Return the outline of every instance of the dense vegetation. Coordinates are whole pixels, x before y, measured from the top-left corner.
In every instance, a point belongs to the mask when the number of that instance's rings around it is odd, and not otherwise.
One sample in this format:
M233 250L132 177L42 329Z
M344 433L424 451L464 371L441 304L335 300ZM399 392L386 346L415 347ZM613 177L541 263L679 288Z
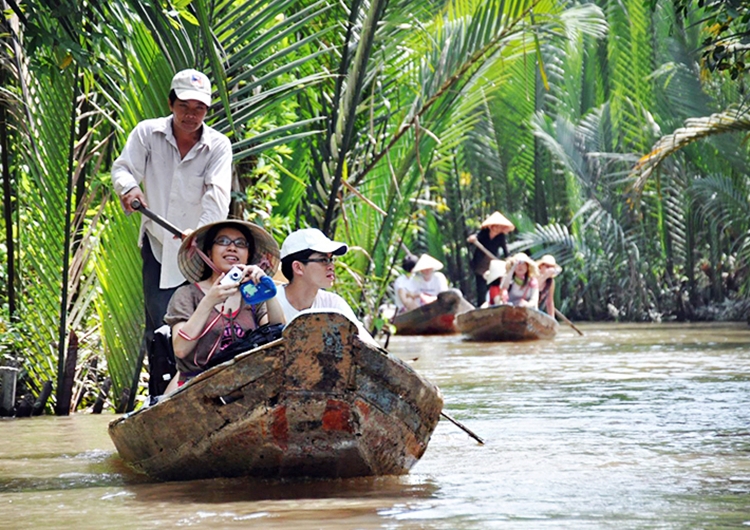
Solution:
M468 295L472 288L466 237L496 208L517 223L511 249L554 254L565 269L558 288L559 306L570 318L636 320L746 318L750 283L750 180L747 174L744 50L748 15L728 2L711 2L701 8L684 0L571 2L560 0L348 0L284 0L245 2L230 0L9 2L0 36L0 147L3 187L0 281L2 296L1 362L21 366L25 388L37 393L45 382L62 378L66 355L77 352L74 403L88 404L104 375L111 377L115 405L124 408L137 371L142 309L136 217L125 218L110 191L108 170L129 132L140 119L167 114L168 85L174 71L193 66L209 73L220 99L207 121L232 137L236 164L232 214L264 225L280 240L296 226L314 225L355 247L340 266L338 288L363 315L377 315L404 249L441 258L449 278Z

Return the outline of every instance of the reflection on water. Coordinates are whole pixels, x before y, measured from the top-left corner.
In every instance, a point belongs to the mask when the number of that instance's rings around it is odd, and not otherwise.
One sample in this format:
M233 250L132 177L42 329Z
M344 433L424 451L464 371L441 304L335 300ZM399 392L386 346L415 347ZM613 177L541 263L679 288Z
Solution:
M48 417L0 421L0 528L35 528L42 524L57 528L139 528L173 526L227 528L418 528L451 529L515 528L718 528L750 526L750 395L749 388L750 330L744 325L582 325L583 338L564 328L554 341L515 343L470 343L458 337L393 337L389 349L442 388L447 412L486 440L482 447L449 422L440 423L423 458L408 476L335 480L268 481L234 479L159 484L132 472L117 458L105 428L112 416Z

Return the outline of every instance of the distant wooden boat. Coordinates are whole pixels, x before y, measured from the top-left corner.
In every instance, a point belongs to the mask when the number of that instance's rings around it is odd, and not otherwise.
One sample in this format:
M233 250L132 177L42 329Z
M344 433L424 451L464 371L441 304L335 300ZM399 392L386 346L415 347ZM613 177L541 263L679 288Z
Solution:
M443 402L439 389L397 358L359 338L356 326L341 314L328 312L300 314L284 329L283 338L246 353L205 372L153 406L128 414L110 423L108 431L121 457L138 470L158 479L171 480L241 476L284 477L342 477L406 474L424 453L441 414Z
M557 333L559 326L555 319L539 310L508 305L501 305L492 307L475 309L458 315L456 319L457 328L470 340L481 341L521 341L554 338Z
M398 335L419 335L442 334L453 334L458 332L455 322L455 315L475 308L456 291L451 290L439 293L437 300L429 304L396 316L392 319L392 323L396 328Z

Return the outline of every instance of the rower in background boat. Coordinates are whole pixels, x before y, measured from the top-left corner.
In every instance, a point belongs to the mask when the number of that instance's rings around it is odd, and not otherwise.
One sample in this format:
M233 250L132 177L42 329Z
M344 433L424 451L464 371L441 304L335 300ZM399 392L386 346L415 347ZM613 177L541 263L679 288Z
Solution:
M488 286L488 291L487 300L482 304L482 308L500 305L504 303L502 297L501 284L503 279L506 274L506 262L502 260L491 260L488 270L484 273L484 278Z
M413 284L413 276L412 272L418 260L416 256L412 254L407 254L402 261L402 266L404 273L398 276L393 284L394 300L396 307L396 314L401 314L417 308L421 306L421 299Z
M412 279L412 284L414 289L419 295L421 301L420 305L424 305L435 301L440 292L448 291L449 287L447 279L443 273L439 272L444 266L440 261L425 253L420 256L412 271L414 275Z
M479 232L468 237L467 241L474 245L478 243L494 256L498 257L499 249L503 250L503 258L509 258L506 235L515 230L515 225L499 212L495 211L481 223ZM478 245L474 250L470 265L475 274L476 291L477 291L476 305L479 306L485 302L488 288L484 275L488 270L491 259Z
M562 267L557 264L554 256L548 254L541 257L536 263L540 272L539 282L540 286L539 299L539 308L551 316L555 317L554 291L555 293L555 279L562 271Z
M512 305L531 308L538 309L539 297L539 270L535 262L526 254L521 252L514 255L506 261L506 265L508 272L504 278L501 287L501 295L504 301Z

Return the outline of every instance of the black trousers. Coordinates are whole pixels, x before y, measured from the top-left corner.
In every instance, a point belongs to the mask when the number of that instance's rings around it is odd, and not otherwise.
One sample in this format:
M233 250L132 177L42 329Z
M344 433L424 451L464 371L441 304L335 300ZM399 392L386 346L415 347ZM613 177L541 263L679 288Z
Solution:
M476 307L480 307L486 300L487 293L488 287L483 275L475 274L475 280L477 296L476 301Z
M161 265L156 259L153 254L148 236L144 235L141 253L143 262L142 271L145 315L145 329L141 347L141 358L147 358L149 366L149 395L153 398L163 393L169 381L176 371L174 357L171 346L163 341L154 341L155 330L164 325L164 318L171 298L177 288L163 289L159 288Z

